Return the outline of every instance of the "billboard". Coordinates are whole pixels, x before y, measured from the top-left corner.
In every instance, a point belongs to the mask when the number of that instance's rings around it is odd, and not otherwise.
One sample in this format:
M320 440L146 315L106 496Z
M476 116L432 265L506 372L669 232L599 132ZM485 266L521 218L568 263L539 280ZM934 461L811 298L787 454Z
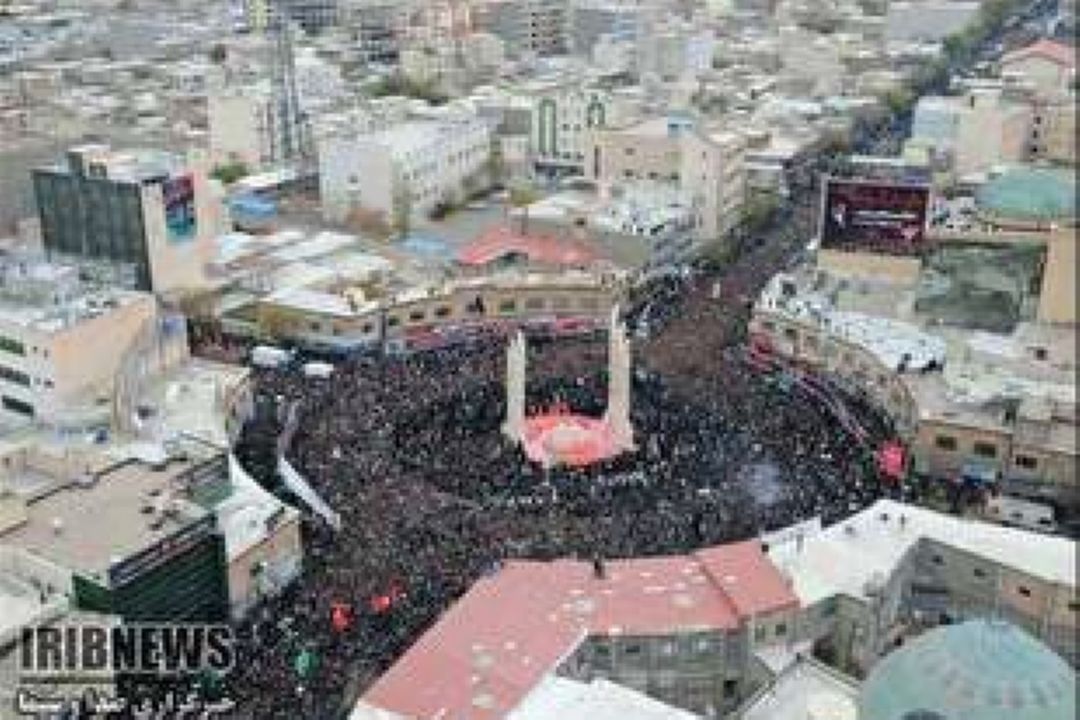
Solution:
M188 240L194 237L196 229L196 217L194 184L193 177L188 173L167 178L162 183L167 233L170 242L179 242Z
M859 180L830 178L825 182L821 226L821 249L903 255L919 253L925 243L927 222L930 206L930 187L925 184L904 184Z

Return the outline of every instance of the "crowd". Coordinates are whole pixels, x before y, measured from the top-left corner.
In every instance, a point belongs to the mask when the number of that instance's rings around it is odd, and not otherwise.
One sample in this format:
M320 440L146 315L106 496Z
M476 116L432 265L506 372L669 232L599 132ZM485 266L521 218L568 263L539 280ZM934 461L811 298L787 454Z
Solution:
M446 348L400 358L360 357L340 365L328 380L309 379L294 370L257 371L257 416L247 427L237 451L242 462L258 479L279 490L273 467L283 408L299 401L300 421L287 453L291 461L342 518L340 532L306 519L303 576L280 596L267 600L241 629L241 661L227 683L245 718L339 718L350 700L394 661L475 579L494 570L505 558L612 557L674 553L755 535L817 514L831 522L872 501L889 487L877 479L869 450L852 439L821 404L777 383L767 383L746 361L742 350L749 303L791 249L763 244L722 272L695 268L654 278L636 288L627 314L635 331L632 416L637 450L591 467L543 469L532 464L498 432L504 416L504 346L498 342ZM536 341L529 345L528 402L535 409L562 402L579 412L601 415L606 401L606 341L600 337ZM843 397L874 443L889 436L888 423L860 399Z

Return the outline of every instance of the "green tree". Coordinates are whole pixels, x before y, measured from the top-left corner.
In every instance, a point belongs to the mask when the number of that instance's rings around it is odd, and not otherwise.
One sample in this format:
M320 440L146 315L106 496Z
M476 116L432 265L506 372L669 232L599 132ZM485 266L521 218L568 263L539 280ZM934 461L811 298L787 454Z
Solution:
M210 174L214 178L218 180L227 186L232 184L249 174L250 170L245 163L238 161L234 161L214 167Z

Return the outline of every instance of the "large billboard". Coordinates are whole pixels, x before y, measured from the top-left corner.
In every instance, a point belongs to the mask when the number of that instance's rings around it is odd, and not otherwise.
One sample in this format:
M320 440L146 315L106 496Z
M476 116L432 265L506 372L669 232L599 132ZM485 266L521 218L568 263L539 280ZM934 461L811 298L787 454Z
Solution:
M179 242L191 239L195 235L196 227L196 218L194 182L190 173L167 178L162 182L164 200L165 218L169 241L174 242Z
M903 184L872 181L830 178L825 182L820 245L822 249L902 255L914 254L921 251L925 242L930 200L929 186L924 184Z

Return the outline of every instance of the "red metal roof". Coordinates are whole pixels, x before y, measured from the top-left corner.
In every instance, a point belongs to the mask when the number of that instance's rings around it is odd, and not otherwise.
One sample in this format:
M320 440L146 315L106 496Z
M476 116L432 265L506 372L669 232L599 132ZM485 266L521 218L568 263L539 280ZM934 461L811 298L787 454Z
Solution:
M1003 63L1021 60L1033 56L1043 57L1060 65L1074 68L1076 64L1076 49L1071 46L1051 40L1043 38L1026 47L1016 50L1005 55L1002 60Z
M606 561L604 578L596 578L591 563L573 560L510 562L492 576L480 580L363 696L364 703L420 720L441 718L502 719L588 635L664 635L681 632L736 628L748 621L751 615L797 606L797 599L755 540L710 549L690 555Z
M456 257L458 263L472 266L485 265L512 254L524 255L533 263L566 267L577 267L590 265L601 259L595 249L580 241L548 235L518 233L507 226L495 226L458 250Z

